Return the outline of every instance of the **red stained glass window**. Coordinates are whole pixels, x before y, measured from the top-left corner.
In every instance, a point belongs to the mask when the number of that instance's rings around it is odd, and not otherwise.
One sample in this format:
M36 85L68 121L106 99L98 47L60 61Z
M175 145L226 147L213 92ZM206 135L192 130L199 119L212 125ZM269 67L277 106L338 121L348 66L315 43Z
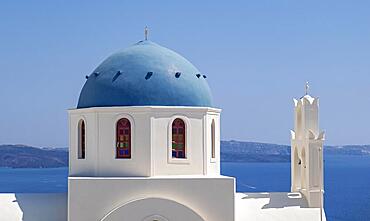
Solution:
M175 158L186 158L186 142L185 144L186 138L185 129L185 125L184 121L178 118L174 120L172 124L172 157Z
M125 118L121 118L117 123L116 128L116 158L131 158L131 125L129 120Z

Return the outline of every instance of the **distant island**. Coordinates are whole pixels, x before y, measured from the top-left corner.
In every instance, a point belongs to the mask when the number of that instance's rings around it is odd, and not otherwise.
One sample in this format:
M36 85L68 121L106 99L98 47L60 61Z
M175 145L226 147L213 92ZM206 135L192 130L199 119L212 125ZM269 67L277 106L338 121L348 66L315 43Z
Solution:
M23 145L0 145L0 167L23 168L43 168L64 167L68 166L68 148L40 148Z
M264 143L252 142L236 141L233 140L229 141L221 141L221 161L226 162L290 162L290 151L291 147L288 145L284 145ZM346 145L342 146L324 146L324 154L329 155L370 155L370 145Z
M21 168L43 168L68 167L68 148L46 148L34 147L23 145L0 145L0 167ZM233 140L229 141L221 141L221 161L226 162L290 162L290 146L286 145L252 142L236 141ZM370 145L345 145L343 146L325 146L324 150L324 154L331 155L370 155Z

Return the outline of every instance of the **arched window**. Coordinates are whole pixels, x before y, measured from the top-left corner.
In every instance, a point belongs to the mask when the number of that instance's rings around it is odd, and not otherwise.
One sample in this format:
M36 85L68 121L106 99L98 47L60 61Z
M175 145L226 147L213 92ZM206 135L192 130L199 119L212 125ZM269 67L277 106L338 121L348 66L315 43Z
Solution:
M78 159L85 159L86 139L86 133L85 122L84 120L80 120L78 126Z
M214 155L216 155L215 144L215 122L213 118L211 125L211 157L213 158L217 157Z
M131 125L129 120L125 118L121 118L117 123L116 128L116 158L131 158Z
M185 125L184 121L178 118L174 120L172 124L172 158L186 158L186 146L185 139L186 141Z

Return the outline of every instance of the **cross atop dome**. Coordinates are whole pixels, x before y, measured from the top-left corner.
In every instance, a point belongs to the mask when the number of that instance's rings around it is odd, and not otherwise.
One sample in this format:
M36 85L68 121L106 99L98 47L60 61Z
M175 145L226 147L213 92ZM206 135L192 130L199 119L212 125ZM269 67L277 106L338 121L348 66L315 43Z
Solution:
M149 31L147 26L146 25L144 30L145 40L148 40L148 33Z

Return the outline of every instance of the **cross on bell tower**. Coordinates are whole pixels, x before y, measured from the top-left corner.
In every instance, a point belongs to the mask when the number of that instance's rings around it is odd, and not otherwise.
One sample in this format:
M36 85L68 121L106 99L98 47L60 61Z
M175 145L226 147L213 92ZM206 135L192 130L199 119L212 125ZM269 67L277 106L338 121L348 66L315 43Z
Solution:
M309 89L309 82L307 81L305 85L305 95L308 95Z
M323 203L323 143L325 139L325 135L323 131L320 130L318 117L319 113L319 99L311 96L308 93L309 86L307 81L305 87L305 95L299 99L294 99L294 103L295 121L294 130L291 131L291 192L301 192L306 198L310 207L322 208Z

